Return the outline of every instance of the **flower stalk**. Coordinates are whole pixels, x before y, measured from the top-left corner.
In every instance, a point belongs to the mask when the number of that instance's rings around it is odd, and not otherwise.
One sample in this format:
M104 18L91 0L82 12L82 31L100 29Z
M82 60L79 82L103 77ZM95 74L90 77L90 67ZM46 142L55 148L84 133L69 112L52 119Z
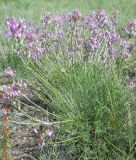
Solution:
M10 160L10 158L8 152L9 146L8 141L9 137L8 122L9 117L8 116L8 111L9 109L7 104L4 104L2 107L2 114L1 118L2 124L2 142L3 140L2 149L2 153L1 160Z

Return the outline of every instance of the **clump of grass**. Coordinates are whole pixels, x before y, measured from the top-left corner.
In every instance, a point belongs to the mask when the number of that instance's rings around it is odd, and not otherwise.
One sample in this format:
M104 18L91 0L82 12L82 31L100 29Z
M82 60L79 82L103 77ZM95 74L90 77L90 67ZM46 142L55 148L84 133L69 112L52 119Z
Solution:
M35 94L39 97L39 99L45 103L49 106L48 110L53 113L59 118L51 119L51 121L55 121L60 122L56 128L54 125L54 133L53 144L59 143L64 144L67 149L67 153L75 158L94 159L110 159L114 158L118 159L120 158L125 159L130 157L132 158L135 152L134 149L135 139L134 134L135 136L134 122L135 120L134 115L135 105L134 101L135 99L133 94L127 88L124 84L122 78L122 74L119 74L119 68L116 67L116 63L100 63L98 59L94 59L91 63L76 63L72 65L65 61L64 63L49 61L45 58L40 65L34 65L29 68L33 72L35 79L33 86Z

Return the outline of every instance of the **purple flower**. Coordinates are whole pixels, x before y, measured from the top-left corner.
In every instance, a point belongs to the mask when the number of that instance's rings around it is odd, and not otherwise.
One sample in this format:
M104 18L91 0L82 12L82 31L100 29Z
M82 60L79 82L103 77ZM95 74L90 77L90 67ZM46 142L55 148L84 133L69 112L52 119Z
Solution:
M52 16L52 14L48 12L44 13L40 20L40 25L36 29L32 27L27 29L25 27L24 21L13 18L7 18L6 25L6 32L8 36L13 37L19 40L21 39L20 43L16 44L16 51L21 58L25 57L23 56L29 57L32 61L36 61L45 53L49 53L53 52L56 53L57 58L61 59L62 56L60 52L64 52L65 59L71 59L74 53L74 57L73 61L75 61L77 57L81 57L81 59L86 56L88 58L96 53L97 48L102 50L101 54L105 50L107 51L107 55L105 57L113 56L117 52L122 55L125 59L131 54L129 54L134 47L135 42L133 38L130 42L130 38L135 36L136 32L136 20L130 20L126 28L125 27L126 33L130 35L125 40L121 37L120 33L116 32L116 29L113 23L108 18L104 10L92 11L86 16L81 16L79 9L71 11L68 15L68 13L62 13L58 15ZM68 49L64 48L65 43Z
M99 10L97 13L97 20L99 24L99 26L103 26L109 24L109 21L104 10Z
M112 45L113 42L117 41L119 36L118 35L116 32L108 30L107 30L103 33L105 40L106 38L106 40L108 44L108 45Z
M109 46L108 48L108 52L110 56L113 56L115 53L115 48L112 47L114 46Z
M74 10L70 13L69 20L72 21L76 22L81 16L81 14L79 10L77 9L75 10Z
M126 40L124 39L120 39L119 42L120 46L124 48L127 48L125 47L129 45L128 44Z
M133 49L135 47L133 45L129 45L127 49L128 51L129 54Z
M42 139L38 139L37 142L38 146L41 147L43 146L43 140Z
M80 37L79 36L76 40L76 48L79 49L82 47L83 43L83 39Z
M94 30L94 29L98 28L98 25L96 21L97 12L96 11L92 11L89 15L83 17L82 24L83 26L89 28L90 30Z
M16 20L15 18L11 17L12 18L7 18L6 21L5 31L8 36L11 37L15 37L19 40L22 38L26 27L23 20Z
M40 24L44 25L49 22L50 18L51 20L52 14L49 12L45 12L41 18L40 16Z
M11 84L7 85L3 85L2 88L3 95L2 96L3 99L8 99L9 100L16 97L21 95L21 94L27 87L26 83L23 81L22 80L15 82L15 81Z
M42 48L41 48L38 46L34 47L32 47L29 51L29 56L28 54L29 58L31 58L32 61L36 61L40 56L42 53Z
M52 22L58 26L58 27L63 25L64 21L63 23L63 20L61 16L55 16L52 21L54 21Z
M88 50L89 44L86 42L85 43L84 41L83 46L86 50Z
M95 37L96 38L90 37L89 38L89 43L93 50L100 48L99 47L99 43L97 38Z
M63 38L64 34L63 30L59 29L58 28L55 32L56 37L58 41Z
M92 20L90 16L84 16L83 19L83 25L84 27L88 27L90 23L91 19Z
M70 59L71 61L73 54L72 52L69 52L66 54L66 57L69 61Z
M9 67L5 69L4 70L4 76L8 77L12 77L14 75L14 71Z
M15 18L7 18L6 21L6 29L5 27L6 32L9 36L13 36L16 29L16 22Z
M3 93L3 97L2 98L4 99L8 99L9 100L20 95L21 91L19 90L17 90L15 89L13 84L11 85L4 85L2 88Z
M97 17L98 19L105 18L106 15L104 10L99 10L98 14L97 12Z
M136 20L129 20L128 24L124 29L126 33L127 34L135 38L136 36Z
M112 31L111 33L111 37L110 38L111 42L118 40L118 34L116 32Z
M46 129L45 134L47 138L51 138L53 133L53 131L49 129Z
M27 30L26 33L26 43L31 43L37 40L35 39L37 38L36 35L36 31L32 28L31 28Z
M54 40L54 34L52 32L48 32L47 36L49 40Z
M60 14L60 15L63 20L63 22L67 22L69 19L69 15L68 14L63 12L63 13Z

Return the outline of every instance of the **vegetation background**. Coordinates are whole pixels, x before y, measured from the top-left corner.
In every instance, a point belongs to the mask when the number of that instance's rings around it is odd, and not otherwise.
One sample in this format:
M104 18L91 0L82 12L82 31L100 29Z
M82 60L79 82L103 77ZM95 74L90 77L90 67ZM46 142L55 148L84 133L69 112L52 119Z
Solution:
M83 13L87 13L91 10L101 9L105 9L107 13L110 13L113 8L119 11L119 16L121 23L123 23L127 22L126 20L130 18L136 17L136 1L134 0L0 0L0 18L3 19L8 16L12 16L25 18L26 19L30 19L36 22L44 11L49 11L55 13L55 14L58 13L65 11L70 11L73 9L78 8Z

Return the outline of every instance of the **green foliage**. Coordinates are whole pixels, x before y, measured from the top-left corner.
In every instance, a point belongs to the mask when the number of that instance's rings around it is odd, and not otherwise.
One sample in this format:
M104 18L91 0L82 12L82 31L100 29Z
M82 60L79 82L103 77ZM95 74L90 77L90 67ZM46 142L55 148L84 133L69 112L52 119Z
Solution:
M45 11L51 11L49 12L59 13L63 11L68 11L72 10L76 8L79 8L82 13L87 13L91 10L98 9L105 9L107 13L110 13L112 9L113 8L117 9L120 13L119 14L120 17L119 18L122 22L122 23L126 22L127 19L131 17L131 18L136 16L135 7L136 9L136 4L135 0L131 0L131 4L129 0L118 0L112 1L114 0L93 0L95 1L89 0L64 0L40 0L40 4L38 0L1 0L0 3L1 10L0 15L0 16L2 19L8 16L22 17L26 19L31 19L36 21L38 20L40 15Z
M58 126L59 128L59 135L54 136L53 144L58 143L58 142L67 145L67 151L71 155L76 158L91 159L110 159L116 157L117 159L121 158L124 159L129 157L134 154L135 133L134 124L135 119L134 114L135 106L135 99L133 94L124 84L122 76L119 71L122 68L117 68L115 63L100 62L97 58L90 63L78 63L72 64L68 60L60 61L54 59L56 58L51 59L46 55L43 59L43 56L38 64L31 63L26 65L31 71L35 78L34 84L30 83L33 87L36 95L38 96L40 100L49 105L49 111L55 115L60 118L53 118L49 116L51 121L55 121L59 122L57 127L54 125L54 132L58 132ZM71 151L71 147L74 148Z

